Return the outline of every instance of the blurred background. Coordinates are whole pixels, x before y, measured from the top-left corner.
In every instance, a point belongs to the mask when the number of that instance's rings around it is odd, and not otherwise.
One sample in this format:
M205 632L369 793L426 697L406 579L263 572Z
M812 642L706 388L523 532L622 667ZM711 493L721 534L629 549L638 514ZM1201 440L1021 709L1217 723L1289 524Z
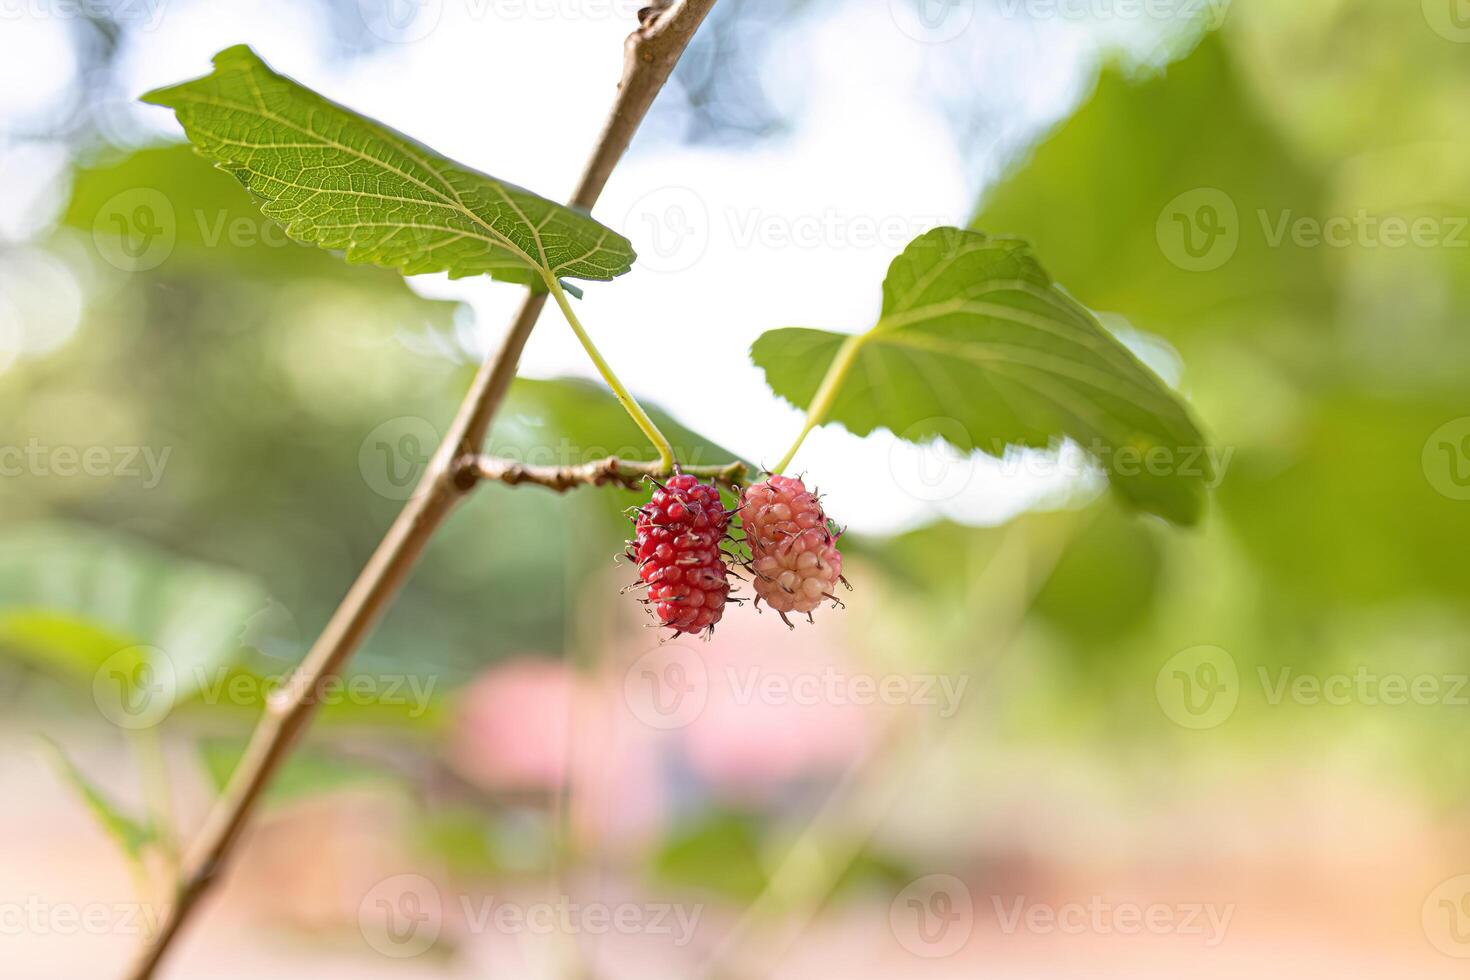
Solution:
M1075 446L991 458L821 429L796 460L841 524L851 595L793 632L747 608L728 616L711 642L659 642L616 563L633 494L487 486L453 516L275 786L228 877L165 971L175 977L793 978L1463 976L1470 953L1470 724L1470 6L1463 0L719 0L594 213L634 240L641 262L623 281L589 285L582 316L629 385L664 411L686 461L777 460L801 415L771 395L745 352L763 330L794 324L860 331L874 320L886 264L921 230L951 223L1029 239L1053 276L1186 397L1211 437L1218 478L1205 521L1185 531L1123 511ZM147 88L203 74L217 49L246 41L276 68L469 164L557 199L569 192L612 97L638 4L613 0L18 0L0 5L0 949L7 977L107 977L120 970L164 898L157 885L230 771L269 693L300 659L410 491L480 358L495 346L520 295L512 285L396 276L289 242L234 181L190 152L169 112L134 101ZM649 454L556 316L543 317L490 449L541 465Z

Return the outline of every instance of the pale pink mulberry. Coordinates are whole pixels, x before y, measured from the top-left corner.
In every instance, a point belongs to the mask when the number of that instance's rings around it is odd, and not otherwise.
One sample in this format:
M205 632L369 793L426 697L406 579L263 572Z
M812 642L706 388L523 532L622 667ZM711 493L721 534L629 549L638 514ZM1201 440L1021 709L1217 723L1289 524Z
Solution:
M808 613L827 599L835 602L834 589L841 576L841 556L836 547L837 535L832 531L817 496L807 490L800 479L777 475L744 491L739 512L751 558L750 565L758 605L762 599L790 625L786 612Z

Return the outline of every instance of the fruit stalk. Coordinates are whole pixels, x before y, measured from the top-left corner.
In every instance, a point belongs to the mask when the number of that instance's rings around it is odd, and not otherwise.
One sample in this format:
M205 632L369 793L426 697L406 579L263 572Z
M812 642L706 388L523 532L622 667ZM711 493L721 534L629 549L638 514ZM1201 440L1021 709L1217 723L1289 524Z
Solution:
M479 482L462 462L477 453L514 377L521 352L544 305L545 295L531 294L524 301L497 355L482 366L413 496L400 513L308 653L291 684L274 699L258 725L222 796L218 799L188 850L169 906L126 974L129 980L149 980L222 871L259 800L313 716L319 689L340 671L384 611L444 518ZM623 75L614 105L570 203L590 210L686 47L713 5L715 0L680 0L654 5L626 42Z
M769 471L773 474L780 474L789 466L809 433L815 428L825 422L842 384L853 365L866 335L855 335L848 338L839 349L810 404L804 425L791 446L781 460Z
M572 329L604 381L612 391L620 404L648 439L659 455L661 468L656 475L665 475L673 472L675 461L673 450L668 440L634 397L623 384L596 346L576 315L560 282L552 275L546 275L545 280L551 293Z
M615 456L567 467L536 466L482 454L473 461L476 478L514 486L524 484L538 485L557 492L564 492L579 486L598 486L613 484L632 490L640 489L649 477L658 477L664 474L662 462L625 461ZM729 463L707 466L679 465L680 472L699 478L708 479L733 488L742 482L747 472L744 462L734 461Z

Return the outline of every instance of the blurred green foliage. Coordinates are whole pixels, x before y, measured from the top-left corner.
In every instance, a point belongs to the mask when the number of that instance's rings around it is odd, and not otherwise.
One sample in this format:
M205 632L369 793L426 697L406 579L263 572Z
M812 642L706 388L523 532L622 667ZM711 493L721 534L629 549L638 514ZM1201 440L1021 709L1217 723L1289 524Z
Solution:
M1470 780L1470 764L1443 756L1445 739L1463 736L1463 712L1305 711L1267 703L1256 677L1285 669L1445 673L1470 670L1470 507L1427 462L1437 431L1470 413L1470 248L1302 243L1291 223L1371 216L1452 220L1470 214L1470 64L1459 46L1375 0L1237 3L1224 28L1153 75L1104 65L1094 91L981 198L973 227L1031 240L1052 275L1082 303L1177 351L1181 388L1225 456L1203 527L1184 534L1100 499L986 528L944 522L889 538L843 539L861 581L863 641L884 656L927 665L985 665L986 710L964 720L975 744L1076 742L1128 778L1149 779L1138 762L1205 740L1250 762L1307 733L1385 763L1378 771L1446 796ZM121 648L151 644L254 679L278 677L298 661L401 505L363 467L418 421L442 427L477 360L461 308L418 296L397 276L286 241L234 181L182 147L156 147L78 166L61 228L44 244L85 292L84 316L67 344L9 367L0 394L0 445L135 446L170 452L160 480L16 477L0 480L0 669L33 692L57 679L84 708L96 667ZM606 607L584 584L604 576L625 532L626 492L555 494L491 485L455 514L353 668L438 679L433 708L410 720L398 709L329 712L344 724L443 727L458 684L512 653L592 653ZM601 389L581 381L517 381L488 451L546 465L640 452L641 435ZM653 865L662 878L747 897L763 885L766 836L758 818L712 808L664 843ZM1155 703L1155 676L1174 653L1207 643L1231 652L1243 679L1241 704L1226 727L1202 734L1173 724ZM165 187L174 210L172 251L155 269L125 274L98 253L92 231L120 193ZM442 805L423 821L431 850L476 871L506 869L531 848L513 823L482 827L480 800ZM231 714L195 704L188 721L226 740L205 751L209 771L222 776L259 709L255 699ZM691 463L732 458L660 412L657 419ZM1183 250L1184 237L1230 228L1239 238L1230 254ZM307 761L295 787L337 784Z

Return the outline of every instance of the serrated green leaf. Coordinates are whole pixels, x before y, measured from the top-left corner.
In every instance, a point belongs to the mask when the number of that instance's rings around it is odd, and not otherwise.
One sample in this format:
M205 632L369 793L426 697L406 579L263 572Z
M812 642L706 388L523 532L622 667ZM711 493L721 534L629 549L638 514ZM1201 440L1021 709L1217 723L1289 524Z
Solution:
M453 278L482 274L544 288L543 275L606 281L629 270L636 256L628 241L587 216L445 158L400 133L356 113L271 70L249 47L239 44L215 55L212 75L147 93L142 100L172 108L195 146L266 202L261 209L300 241L345 251L347 260L394 268L406 275L445 271Z
M41 741L48 757L65 782L74 790L101 827L123 850L132 861L139 862L145 847L157 839L152 827L127 815L92 783L53 740L42 736Z
M1177 397L1088 312L1054 285L1024 242L942 227L920 236L892 263L883 288L883 313L874 328L856 337L806 328L783 328L763 334L752 347L752 357L775 392L800 407L812 405L835 358L850 358L823 421L837 421L859 436L885 427L906 440L923 443L939 437L958 449L1002 455L1008 446L1046 447L1068 436L1099 459L1118 495L1134 506L1187 525L1199 519L1211 470L1202 435Z

